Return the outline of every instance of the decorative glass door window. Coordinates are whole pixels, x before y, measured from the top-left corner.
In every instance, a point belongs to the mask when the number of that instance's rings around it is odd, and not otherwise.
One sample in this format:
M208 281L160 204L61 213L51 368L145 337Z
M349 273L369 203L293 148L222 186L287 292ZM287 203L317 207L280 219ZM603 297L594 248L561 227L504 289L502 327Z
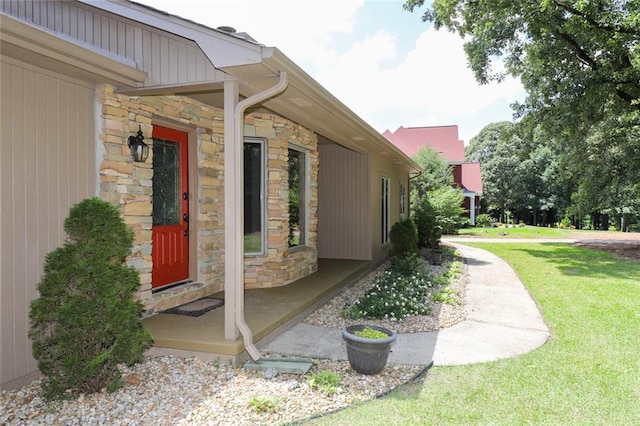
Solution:
M153 182L153 225L175 225L180 224L180 198L179 194L181 185L179 172L180 156L179 145L174 142L158 138L154 138L153 151L153 165L154 169Z

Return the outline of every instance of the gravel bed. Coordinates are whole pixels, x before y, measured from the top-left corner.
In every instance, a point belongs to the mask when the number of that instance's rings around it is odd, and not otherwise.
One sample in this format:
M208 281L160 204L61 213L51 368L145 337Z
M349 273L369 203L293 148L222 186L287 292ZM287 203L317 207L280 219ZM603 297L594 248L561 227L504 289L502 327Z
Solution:
M123 367L126 386L111 394L104 392L83 396L76 399L48 404L39 395L39 381L15 391L3 391L0 396L0 425L263 425L281 424L303 419L373 398L415 378L424 368L419 366L388 366L377 376L360 375L352 371L348 362L316 359L311 371L329 370L340 374L340 383L336 394L328 395L309 386L309 375L279 374L272 378L263 372L252 371L193 358L186 359L169 356L146 359L146 361L130 369ZM276 398L275 409L271 412L258 412L250 405L253 398Z
M423 316L410 316L401 321L386 319L369 320L365 319L351 320L342 318L341 311L346 304L351 304L363 295L375 282L378 276L382 274L389 265L386 261L352 286L344 290L326 304L315 311L305 318L303 322L311 325L342 329L344 325L359 324L375 324L392 330L397 333L408 333L434 331L454 325L466 319L466 264L463 264L463 270L460 276L449 285L459 303L454 305L438 302L434 303L430 314ZM442 274L445 270L443 266L429 265L430 272L434 275Z
M325 413L377 397L423 374L425 366L387 365L379 375L368 376L355 373L346 361L315 359L311 372L327 370L340 374L340 384L336 393L329 395L308 385L309 375L277 374L247 370L200 359L163 356L148 359L132 368L122 367L125 386L114 393L101 392L61 402L48 403L39 396L40 386L39 379L20 389L0 392L0 425L257 425L287 424ZM465 272L452 286L462 304L456 305L435 304L432 315L408 318L402 322L374 321L399 333L435 330L452 325L465 318L464 300ZM367 289L386 265L382 265L304 320L310 324L341 328L344 324L339 314L345 302L354 300ZM272 399L276 401L272 411L257 411L251 404L251 400ZM264 356L283 356L265 353Z

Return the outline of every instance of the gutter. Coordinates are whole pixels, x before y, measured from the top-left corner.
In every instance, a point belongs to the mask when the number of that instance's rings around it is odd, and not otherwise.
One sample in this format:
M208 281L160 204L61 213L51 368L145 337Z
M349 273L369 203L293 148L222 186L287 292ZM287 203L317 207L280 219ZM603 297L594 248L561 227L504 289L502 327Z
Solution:
M287 73L284 71L279 71L279 81L273 86L261 92L255 94L239 102L236 106L234 112L234 123L236 140L233 142L235 147L242 147L244 136L244 113L247 108L279 94L283 92L288 86ZM244 302L244 264L242 264L240 270L237 272L241 279L234 286L235 297L234 298L235 324L242 335L245 348L254 361L258 361L262 356L255 346L252 333L245 321ZM234 166L238 170L242 170L242 156L237 154ZM243 215L239 214L240 221L239 233L243 228L242 221L244 220ZM243 203L243 194L235 194L240 200L242 207ZM237 247L244 247L241 243ZM243 252L240 258L243 259Z
M303 94L314 100L319 107L332 112L333 116L341 120L344 126L353 130L359 128L359 132L368 143L359 142L353 139L341 140L329 137L334 141L357 152L376 152L381 149L389 151L390 155L395 157L404 163L411 173L422 172L421 168L417 163L343 103L300 67L288 58L285 54L275 47L264 47L263 63L269 70L286 70L293 85ZM317 134L323 133L318 126L311 123L301 123ZM233 70L225 69L224 71L233 75ZM370 142L375 146L367 146Z

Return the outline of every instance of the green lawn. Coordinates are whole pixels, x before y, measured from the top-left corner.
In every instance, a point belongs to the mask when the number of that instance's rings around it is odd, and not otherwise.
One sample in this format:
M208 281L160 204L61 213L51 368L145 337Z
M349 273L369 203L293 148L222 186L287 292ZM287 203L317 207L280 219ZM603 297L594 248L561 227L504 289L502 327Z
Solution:
M479 228L475 227L469 228L464 228L459 230L459 235L464 236L468 236L492 238L502 238L506 239L511 238L542 238L565 239L578 239L587 234L589 234L588 238L593 238L593 235L598 235L598 238L605 238L612 234L620 235L620 232L606 231L598 231L576 230L555 228L528 226L519 227L484 228Z
M526 355L495 362L466 366L432 368L425 378L406 386L386 397L316 420L313 424L347 425L486 424L520 425L525 424L579 425L640 425L640 263L621 260L608 253L579 248L564 244L483 243L474 245L495 253L513 266L539 305L552 333L552 339L540 348Z

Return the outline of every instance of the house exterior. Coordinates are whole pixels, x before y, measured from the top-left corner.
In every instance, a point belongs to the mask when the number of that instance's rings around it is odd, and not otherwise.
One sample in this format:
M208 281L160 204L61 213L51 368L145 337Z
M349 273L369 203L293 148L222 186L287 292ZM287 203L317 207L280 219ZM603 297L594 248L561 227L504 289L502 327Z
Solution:
M419 172L419 166L332 95L275 47L265 46L229 28L214 29L128 1L18 1L0 2L1 78L0 129L0 387L16 387L38 374L28 335L28 305L36 296L46 254L64 243L63 221L73 203L96 195L117 205L135 233L134 249L127 262L140 273L141 285L137 293L147 316L224 289L225 293L225 339L243 337L251 354L251 336L242 319L244 289L284 286L316 271L319 258L379 261L388 255L388 231L408 208L409 175ZM145 162L134 162L127 142L139 132L151 149Z
M400 127L394 132L387 130L383 133L385 137L410 157L414 157L422 147L427 146L441 154L445 161L452 169L454 184L463 190L464 200L464 207L467 211L468 217L471 225L475 225L475 220L480 210L480 202L483 190L479 162L465 162L465 156L464 141L459 139L457 124L448 126L414 127Z

